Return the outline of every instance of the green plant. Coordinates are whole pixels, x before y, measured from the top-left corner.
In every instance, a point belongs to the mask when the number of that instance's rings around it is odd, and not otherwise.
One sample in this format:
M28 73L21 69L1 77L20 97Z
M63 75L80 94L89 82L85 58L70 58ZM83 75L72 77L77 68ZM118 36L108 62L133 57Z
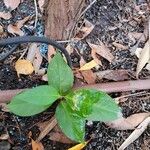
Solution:
M8 105L10 111L20 116L29 116L37 114L45 110L52 105L55 101L59 99L60 101L56 109L55 115L59 125L64 133L71 139L78 142L83 142L85 134L85 124L86 120L99 121L108 121L113 120L118 118L120 113L120 109L116 103L114 102L110 96L103 92L92 89L84 89L72 90L73 82L74 80L72 71L63 59L60 53L57 53L53 58L49 64L48 69L48 85L39 86L16 95Z

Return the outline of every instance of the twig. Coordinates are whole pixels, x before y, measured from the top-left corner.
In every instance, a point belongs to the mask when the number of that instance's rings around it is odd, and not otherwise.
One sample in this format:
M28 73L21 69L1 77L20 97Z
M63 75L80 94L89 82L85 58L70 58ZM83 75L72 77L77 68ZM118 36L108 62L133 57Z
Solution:
M49 123L40 134L36 141L38 141L38 142L42 140L57 124L57 121L55 117L52 117Z
M101 83L97 84L87 85L82 86L74 87L74 89L86 88L87 89L94 89L102 91L109 93L118 92L132 91L139 90L143 90L150 89L150 79L145 79L147 80L141 80L127 81L117 82ZM0 100L1 104L3 102L8 102L11 98L12 100L12 97L21 92L25 90L26 89L18 89L16 90L12 90L0 91Z
M90 9L93 5L94 4L95 4L97 0L93 0L88 6L89 7L84 8L86 9L82 11L78 18L78 20Z
M146 129L150 122L150 117L147 118L134 130L131 134L124 142L119 148L118 150L123 150L127 147L133 142L140 136L141 136L141 135Z
M35 12L35 21L34 28L36 28L38 20L38 13L37 2L38 1L34 0Z

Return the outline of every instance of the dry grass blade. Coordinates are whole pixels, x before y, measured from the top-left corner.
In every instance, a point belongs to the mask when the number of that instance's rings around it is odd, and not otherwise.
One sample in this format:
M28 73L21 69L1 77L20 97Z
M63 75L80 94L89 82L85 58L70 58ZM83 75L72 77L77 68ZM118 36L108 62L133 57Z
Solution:
M132 133L124 142L119 148L118 150L123 150L127 147L133 142L140 136L141 136L141 135L147 128L150 123L150 117L147 117L133 132Z
M38 138L37 137L37 141L41 141L52 129L56 126L57 122L56 118L52 117L50 121L49 120L49 124L43 129L43 132L42 130Z
M149 60L150 58L150 48L149 41L147 41L142 51L138 61L136 72L136 75L137 79L140 72Z

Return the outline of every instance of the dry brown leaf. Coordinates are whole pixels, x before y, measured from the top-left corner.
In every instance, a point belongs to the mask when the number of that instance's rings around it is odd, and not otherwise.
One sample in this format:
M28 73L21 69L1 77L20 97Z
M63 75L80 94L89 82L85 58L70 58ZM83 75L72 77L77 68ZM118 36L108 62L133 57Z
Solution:
M56 53L56 51L54 47L50 45L48 47L48 54L47 52L48 58L48 62L50 62L53 55L54 56Z
M148 40L145 44L145 45L142 51L138 61L136 72L136 76L138 79L138 76L140 72L149 60L150 58L150 47L149 42Z
M16 9L19 5L21 1L19 0L4 0L4 3L7 8L11 8L11 10L12 10Z
M150 61L149 61L145 68L150 71Z
M30 19L29 15L28 17L26 17L22 20L17 21L14 25L10 24L9 24L7 28L8 32L14 35L16 34L22 36L24 35L24 33L21 29L21 28L24 24L24 23Z
M68 144L75 143L75 142L69 139L62 131L58 125L56 125L53 130L53 131L48 134L49 136L49 138L50 140L62 143L67 143Z
M79 69L80 71L89 70L97 66L98 64L93 60L85 64Z
M38 0L38 4L41 11L42 12L43 12L43 8L45 1L46 0Z
M38 74L41 72L39 72L41 64L42 64L43 57L42 57L38 46L37 49L35 51L35 56L33 62L33 66L36 74L37 72ZM43 71L45 72L45 68Z
M83 39L91 33L95 26L90 22L89 21L85 19L84 22L85 22L85 26L84 26L80 29L76 29L78 30L77 34L75 38L80 39L80 40Z
M74 50L72 46L70 45L72 44L68 44L66 48L67 52L68 50L69 56L72 52L73 53Z
M32 150L44 150L44 148L41 142L37 142L32 139L31 143L32 145Z
M27 60L21 59L17 60L17 62L15 64L15 68L19 77L20 74L28 75L32 74L34 70L34 69L31 62Z
M0 35L3 34L4 31L2 26L0 24Z
M113 45L118 49L124 50L128 49L128 46L125 46L119 43L115 42L113 42L112 45Z
M53 128L57 125L57 121L56 118L52 117L49 122L50 123L45 126L45 127L41 132L38 138L37 137L37 141L41 141Z
M29 47L26 59L30 61L31 62L33 62L34 58L35 58L36 52L38 48L38 47L37 43L31 43Z
M128 76L128 72L125 70L122 69L118 70L110 70L100 71L95 73L98 77L99 79L103 79L104 78L110 80L117 81L121 81L125 80L129 78Z
M6 103L0 103L0 107L2 111L6 112L10 112L8 108Z
M84 70L86 71L82 71L81 73L84 78L84 79L88 84L92 84L95 83L96 77L96 75L94 74L92 70Z
M139 40L139 38L141 42L145 42L147 37L143 36L142 37L143 33L135 32L129 32L128 35L131 40L132 40L132 37L136 39L137 40ZM142 39L140 39L140 38L141 38Z
M69 150L81 150L86 146L88 142L83 142L85 143L81 143L74 146L73 147L68 149Z
M43 81L48 81L48 77L47 74L44 74L41 79Z
M119 150L123 150L127 147L138 138L141 136L141 135L147 128L150 123L150 117L147 117L133 132L131 134L123 143L118 149Z
M8 140L9 138L9 134L4 134L0 135L0 140Z
M97 45L90 43L88 43L92 50L95 50L96 53L106 59L111 63L114 58L115 57L111 54L109 49L100 41L99 40L100 44L101 45Z
M146 118L150 116L150 112L148 113L140 113L134 114L126 118L123 118L123 117L119 119L109 122L108 122L105 124L112 128L114 128L118 130L131 130L136 128L134 127L136 127Z
M101 66L102 66L102 62L101 62L100 58L97 57L97 54L95 49L92 49L91 54L91 55L95 62Z
M10 12L5 13L7 12L0 12L0 18L2 18L6 20L10 19L12 16Z

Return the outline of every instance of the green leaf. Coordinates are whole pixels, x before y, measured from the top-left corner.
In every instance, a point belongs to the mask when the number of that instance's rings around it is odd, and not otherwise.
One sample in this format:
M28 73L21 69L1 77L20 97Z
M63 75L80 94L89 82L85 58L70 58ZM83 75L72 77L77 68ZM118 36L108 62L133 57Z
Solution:
M59 98L61 97L55 88L52 87L47 85L42 85L44 86L39 86L25 91L15 96L12 100L12 101L16 99L19 100L32 104L41 105L50 105L54 102Z
M49 85L53 86L54 87L62 94L66 93L73 85L73 79L74 81L73 73L71 69L66 63L63 59L60 53L57 53L53 58L49 64L48 69L48 79Z
M39 113L44 111L45 110L50 106L48 105L44 105L46 106L42 105L41 106L39 105L33 104L23 101L19 99L15 99L13 100L7 105L10 111L19 116L31 116Z
M74 113L74 112L70 106L65 102L67 101L62 101L58 106L56 110L56 118L60 127L62 130L66 135L67 136L74 141L81 142L85 141L84 140L85 130L85 119L81 117Z
M88 120L97 121L109 121L114 120L120 117L121 113L120 109L113 99L107 94L103 92L98 91L93 89L81 89L70 93L65 97L69 106L70 107L75 111L73 112L79 115L79 116L84 117Z

